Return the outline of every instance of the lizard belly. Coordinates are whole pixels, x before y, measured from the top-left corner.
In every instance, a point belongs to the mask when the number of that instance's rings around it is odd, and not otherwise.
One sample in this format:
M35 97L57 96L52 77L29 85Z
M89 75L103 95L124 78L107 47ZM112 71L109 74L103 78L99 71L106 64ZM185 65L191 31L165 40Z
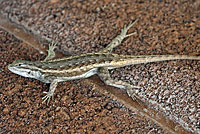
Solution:
M97 72L98 68L94 68L84 73L79 75L72 76L66 77L68 76L64 77L57 77L57 80L60 82L66 81L79 79L86 78L87 78L95 74L97 74Z

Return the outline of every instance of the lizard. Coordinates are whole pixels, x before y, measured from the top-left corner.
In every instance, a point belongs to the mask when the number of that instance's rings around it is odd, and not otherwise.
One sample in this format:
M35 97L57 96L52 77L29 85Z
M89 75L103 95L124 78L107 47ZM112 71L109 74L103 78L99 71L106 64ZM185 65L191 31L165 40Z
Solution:
M73 80L87 78L93 75L97 74L100 78L105 84L119 88L125 90L130 97L135 100L136 96L137 97L133 89L136 88L141 88L130 84L130 83L118 80L111 79L109 72L110 69L118 68L130 65L146 63L162 61L175 60L185 59L194 60L200 60L200 56L176 55L138 55L140 56L126 55L115 54L111 52L115 47L119 46L124 39L137 33L135 32L127 34L128 30L134 25L136 21L132 22L128 25L123 27L120 34L115 37L102 51L95 53L89 53L72 56L54 59L55 55L54 49L56 48L56 43L49 44L48 54L43 61L33 61L17 60L8 66L9 70L14 73L24 77L33 78L41 81L45 83L50 83L50 87L48 92L42 92L46 94L43 98L43 102L47 102L47 106L53 96L56 89L58 83L60 82Z

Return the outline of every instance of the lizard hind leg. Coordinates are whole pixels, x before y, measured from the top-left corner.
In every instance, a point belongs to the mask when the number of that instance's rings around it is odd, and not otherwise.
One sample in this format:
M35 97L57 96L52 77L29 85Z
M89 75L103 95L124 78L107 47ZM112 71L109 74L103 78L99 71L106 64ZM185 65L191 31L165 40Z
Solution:
M119 80L115 80L111 79L109 72L107 68L100 68L99 71L98 75L102 81L104 81L105 84L116 87L121 89L125 89L127 93L133 100L137 100L138 98L134 92L133 88L141 88L137 86L134 86L126 82Z
M137 33L135 32L128 34L127 33L130 28L138 21L136 19L135 21L131 23L127 26L125 25L123 29L121 29L121 33L116 37L108 44L106 48L104 48L101 52L107 53L111 53L113 49L114 48L120 45L121 43L125 38L135 34Z

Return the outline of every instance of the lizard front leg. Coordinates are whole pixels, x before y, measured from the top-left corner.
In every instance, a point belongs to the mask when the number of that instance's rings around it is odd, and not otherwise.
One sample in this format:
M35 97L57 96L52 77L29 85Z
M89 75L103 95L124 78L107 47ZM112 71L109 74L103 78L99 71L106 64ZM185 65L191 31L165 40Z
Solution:
M100 68L98 73L98 77L99 76L101 80L105 82L105 84L119 88L124 89L125 89L127 93L133 100L137 100L138 97L135 95L133 88L141 88L137 86L134 86L126 82L124 82L120 80L115 80L111 79L108 69L109 68L103 67L105 68Z
M46 101L47 101L47 106L51 98L51 96L53 101L53 96L57 86L58 82L58 81L59 80L55 79L51 82L50 87L50 88L48 92L42 92L46 94L42 99L43 99L43 100L42 104L43 103Z
M43 60L46 61L53 59L55 57L55 53L54 50L56 47L57 43L51 42L53 43L49 44L48 54L46 58Z
M127 35L128 30L138 21L136 20L132 23L130 23L126 28L126 24L124 27L121 31L121 33L111 41L112 42L108 44L106 48L104 48L101 52L107 53L111 53L113 49L114 48L121 44L121 43L125 38L135 34L137 33L135 32Z

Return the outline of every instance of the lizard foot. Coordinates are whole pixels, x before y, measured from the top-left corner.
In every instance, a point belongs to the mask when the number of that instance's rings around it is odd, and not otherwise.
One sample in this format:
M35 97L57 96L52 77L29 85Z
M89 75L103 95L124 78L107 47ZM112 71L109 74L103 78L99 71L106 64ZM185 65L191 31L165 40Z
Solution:
M51 92L42 92L46 94L43 98L42 96L43 102L41 103L45 103L47 100L47 104L48 106L48 102L49 104L51 97L53 101L53 93Z

